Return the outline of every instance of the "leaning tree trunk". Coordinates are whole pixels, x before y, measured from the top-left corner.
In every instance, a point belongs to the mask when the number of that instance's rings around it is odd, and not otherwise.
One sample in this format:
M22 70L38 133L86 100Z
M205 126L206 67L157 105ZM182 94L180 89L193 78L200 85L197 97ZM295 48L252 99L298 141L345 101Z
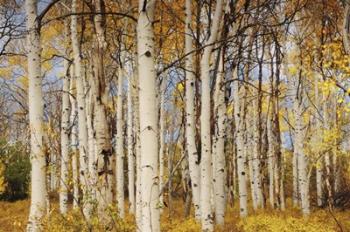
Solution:
M31 203L29 217L29 221L27 227L27 231L41 231L41 221L46 212L46 198L47 194L46 183L46 160L43 148L43 108L42 85L41 62L41 47L39 22L37 19L37 0L26 0L27 27L28 33L27 37L28 55L28 67L29 89L28 88L29 110L30 142L31 148L30 153L32 169L31 172Z
M210 90L210 67L213 45L212 45L217 39L221 17L223 12L223 0L218 0L216 3L216 7L214 16L211 27L210 35L209 39L205 42L205 46L202 58L200 63L201 71L202 90L201 93L201 117L200 115L201 130L201 196L200 200L201 210L202 231L213 231L214 227L213 214L208 196L212 190L212 172L211 133L211 109L210 105L211 101Z
M191 0L186 0L186 5L185 42L185 54L189 54L185 60L186 80L185 78L186 86L185 100L186 114L186 148L188 153L189 165L189 174L190 174L194 208L195 212L195 217L198 222L201 214L200 209L200 172L199 159L195 139L195 107L194 103L195 99L194 92L195 82L193 60L193 55L188 53L190 53L193 51L193 44L191 33L192 12L191 7Z
M67 213L68 201L68 180L69 174L68 176L69 164L69 146L70 146L69 142L70 126L69 119L70 115L69 92L70 85L69 64L65 58L64 63L64 68L65 74L63 77L62 100L62 104L61 127L61 167L60 184L59 199L60 213L65 214ZM68 20L65 20L65 37L69 42L69 29Z
M142 209L142 225L138 225L142 231L149 231L156 232L160 231L159 193L158 180L158 123L156 97L156 77L154 61L154 38L153 25L155 5L155 0L145 1L139 0L139 16L137 26L138 69L139 77L139 107L140 119L141 167L141 187Z

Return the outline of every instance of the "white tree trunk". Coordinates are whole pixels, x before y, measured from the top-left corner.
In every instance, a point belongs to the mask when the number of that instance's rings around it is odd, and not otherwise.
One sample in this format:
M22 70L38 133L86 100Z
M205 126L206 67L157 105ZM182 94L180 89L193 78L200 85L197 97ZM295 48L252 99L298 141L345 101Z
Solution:
M28 67L29 89L28 88L29 110L30 142L31 148L30 153L32 169L31 172L31 203L29 217L29 221L27 227L27 231L33 232L41 230L40 226L42 217L46 214L46 198L47 194L46 183L46 160L43 148L43 109L42 86L41 61L41 47L39 27L37 17L37 0L26 0L25 4L27 19L27 27L28 33L27 37L28 55Z
M244 145L245 143L244 150L244 155L247 159L249 175L249 178L245 179L249 182L250 186L251 194L253 208L255 211L258 207L257 191L255 181L256 181L255 176L255 171L253 165L254 155L253 157L254 147L254 138L253 133L254 135L253 126L253 117L252 112L255 108L251 110L251 107L248 107L247 112L248 110L246 117L246 129L244 135Z
M200 172L199 159L195 139L195 128L196 124L195 119L195 107L194 103L195 99L194 93L195 81L194 74L193 55L191 54L186 57L185 61L186 77L186 94L185 92L186 101L185 105L186 109L186 146L188 154L189 164L189 172L191 180L192 194L196 220L199 221L201 213L200 210ZM193 43L191 34L192 32L191 26L192 18L191 0L186 0L186 8L185 15L186 13L185 30L185 55L193 51Z
M154 56L154 38L153 25L155 4L155 0L147 1L139 0L139 15L137 27L138 66L139 78L139 99L140 127L141 159L141 187L142 209L142 227L141 231L146 232L156 232L160 231L159 193L158 178L158 123L156 97L156 78Z
M135 218L137 227L137 231L142 231L142 208L141 187L141 152L140 135L139 104L139 84L137 67L134 72L133 81L133 96L135 109L134 114L135 112L134 119L134 131L133 131L135 138L135 144L136 166L136 197L135 202L136 200L136 206L135 204L136 209Z
M94 113L94 103L93 98L96 94L94 90L91 85L93 82L92 68L88 69L85 82L87 86L84 88L89 90L86 97L85 101L86 105L86 112L88 140L88 152L89 156L88 163L89 176L90 190L89 189L91 196L92 199L96 199L96 197L97 173L95 159L96 160L95 154L96 150L96 140L94 136L94 127L93 123Z
M271 106L268 115L267 125L268 145L268 164L269 194L269 200L271 208L275 208L274 181L275 183L274 178L275 158L275 151L273 141L273 111L273 106ZM271 101L273 101L272 97L269 98L270 102L270 106L271 105Z
M70 70L70 78L71 76L70 85L70 96L69 94L71 108L70 117L71 139L70 137L71 142L72 164L73 196L73 209L77 209L78 208L79 198L79 180L78 159L78 153L77 149L78 143L77 134L78 136L78 130L76 120L77 114L76 103L76 99L72 96L77 95L74 93L75 85L75 81L72 77L74 76L74 69L73 65Z
M317 204L320 208L323 204L324 194L322 186L323 182L323 159L319 158L318 159L316 163L316 184L317 200ZM318 87L319 79L316 79L315 84L315 102L316 106L317 106L321 105L318 103L322 100L321 99L319 95L319 89ZM321 131L320 129L322 126L318 117L316 115L315 117L315 128L317 131ZM319 156L322 154L316 154ZM316 114L318 113L317 111Z
M236 129L236 141L234 141L237 147L237 152L236 156L237 160L237 166L238 186L238 190L240 210L240 217L246 217L248 213L247 204L247 194L246 173L246 169L245 167L246 159L244 151L244 142L245 120L244 122L245 92L246 92L244 86L239 89L239 81L237 81L237 68L233 71L234 79L233 85L234 91L233 99L234 101L234 114Z
M294 206L298 206L299 204L299 189L298 172L298 157L296 152L295 151L295 138L294 141L294 148L292 164L293 168L292 172L293 178L293 192L292 196L293 200L293 204ZM295 137L295 133L294 131L294 135Z
M160 113L159 122L160 126L159 133L159 141L160 145L159 152L159 190L162 191L162 190L164 186L164 179L163 181L164 175L164 159L165 155L164 155L166 150L165 147L165 135L164 137L166 121L165 108L165 94L167 82L167 78L164 76L162 81L159 96L160 94ZM163 193L161 191L160 195L160 205L162 211L162 209L164 200L163 197Z
M220 58L218 71L218 75L216 79L215 98L214 100L216 109L216 124L215 143L216 147L214 147L214 168L213 172L214 178L214 190L215 212L215 218L218 225L224 225L224 220L226 205L225 187L226 183L225 166L226 168L225 159L225 149L226 127L226 117L225 88L225 82L224 67L223 56L224 55L220 54Z
M309 190L308 170L307 172L308 165L308 159L305 154L303 148L304 150L304 144L303 146L304 141L305 131L303 123L303 107L300 92L299 94L297 89L301 88L296 85L296 95L294 104L295 124L294 152L297 157L298 167L298 181L300 193L300 197L302 210L303 215L307 215L310 213Z
M123 123L124 125L123 116L123 85L124 73L120 67L118 74L118 83L117 114L116 127L117 131L116 138L116 159L117 157L116 164L116 178L117 186L116 190L117 198L116 196L117 202L117 208L119 217L123 219L125 217L124 202L124 136Z
M82 204L83 206L85 216L89 216L90 210L88 202L86 202L88 191L88 184L87 180L88 170L87 164L88 158L88 153L87 155L88 148L87 143L88 145L87 126L86 122L85 101L85 96L83 75L81 65L80 47L77 28L77 16L73 15L71 19L71 28L72 46L74 62L74 78L76 82L75 86L77 91L78 118L78 124L79 154L79 175L80 185L82 190L83 196ZM76 14L77 4L77 0L72 0L72 12Z
M105 24L105 5L104 0L97 0L93 1L97 14L94 15L94 24L96 32L96 37L94 38L93 49L93 59L92 57L94 75L92 88L94 89L94 110L95 114L94 121L94 127L96 139L95 159L98 176L97 191L98 213L101 221L108 224L113 224L112 219L107 210L112 203L113 197L113 190L112 185L114 180L112 147L107 116L107 111L106 107L108 100L108 92L106 86L104 60L104 56L107 46L107 42L105 36L106 25Z
M128 171L128 183L129 205L129 212L133 214L135 213L135 155L133 147L134 147L133 132L133 108L134 110L133 104L134 104L132 95L133 89L132 84L133 86L133 80L132 76L129 76L128 79L127 105L127 139Z
M202 231L213 231L214 227L213 214L210 203L208 199L208 195L212 190L212 167L211 138L211 125L210 121L211 117L210 100L211 102L210 89L210 63L212 54L213 44L216 40L218 35L220 22L223 11L223 0L217 0L214 16L211 27L210 36L204 45L208 45L204 49L203 55L200 62L201 72L201 79L202 83L201 90L201 114L200 118L201 126L201 182L201 197L200 201L201 209L201 213Z
M70 146L69 141L70 125L69 121L70 115L70 110L69 93L70 85L69 64L66 58L63 63L65 74L63 77L62 100L62 104L61 127L61 170L60 181L59 200L60 214L67 214L68 198L68 182L69 172L68 174L69 166L69 148ZM69 29L68 20L65 20L65 37L69 42Z
M259 125L261 122L260 118L260 114L258 112L260 99L256 99L255 99L253 103L253 147L252 164L253 168L254 188L255 190L257 207L264 207L262 187L262 182L260 174L260 170L261 142L261 136L260 125ZM259 92L258 94L258 98L259 98L260 94Z

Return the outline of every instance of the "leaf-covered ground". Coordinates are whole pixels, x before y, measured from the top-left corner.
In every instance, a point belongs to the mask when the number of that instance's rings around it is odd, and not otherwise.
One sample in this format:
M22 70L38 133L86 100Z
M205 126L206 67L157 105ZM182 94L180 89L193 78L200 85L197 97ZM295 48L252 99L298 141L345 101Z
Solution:
M256 212L244 220L239 219L237 207L230 207L229 205L224 227L216 227L215 231L260 232L324 232L339 231L350 232L350 211L335 211L332 214L326 210L317 210L313 212L311 216L307 218L303 218L297 209L290 208L284 212L266 209ZM0 232L8 232L25 231L26 222L30 203L28 199L23 201L9 202L0 201ZM64 217L57 213L57 202L51 206L49 217L44 220L44 230L50 232L80 232L87 231L87 227L79 212L72 212ZM162 222L162 231L183 232L200 231L200 225L196 223L193 218L184 218L182 204L179 200L173 203L174 208L170 216L169 211L166 207L163 211ZM135 231L135 226L134 221L131 215L127 215L125 223L116 219L114 222L116 227L113 231ZM104 225L100 225L97 218L92 221L93 227L93 231L105 231Z

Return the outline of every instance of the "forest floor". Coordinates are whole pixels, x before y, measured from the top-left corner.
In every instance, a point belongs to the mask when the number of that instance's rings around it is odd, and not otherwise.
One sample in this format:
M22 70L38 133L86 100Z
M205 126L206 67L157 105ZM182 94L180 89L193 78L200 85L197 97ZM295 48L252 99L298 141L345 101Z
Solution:
M245 219L239 218L237 205L234 207L228 206L225 221L225 226L221 227L216 227L214 231L220 231L227 232L231 231L246 232L290 232L326 232L337 231L350 232L350 211L335 211L331 213L327 210L314 210L312 214L307 218L303 218L298 209L294 209L290 207L284 212L266 209L255 212ZM25 231L26 223L29 211L30 200L20 200L22 201L10 202L0 201L0 232L10 232ZM173 203L174 209L169 217L169 209L164 209L161 221L162 231L183 232L200 231L200 225L196 223L194 219L184 217L182 201L176 201ZM50 211L50 215L49 219L45 219L44 226L44 231L52 232L61 231L67 232L72 231L82 232L86 230L78 212L70 214L64 217L57 213L57 203L54 203ZM132 216L127 214L125 222L117 222L119 229L114 231L135 231L135 224ZM106 231L98 226L92 231Z

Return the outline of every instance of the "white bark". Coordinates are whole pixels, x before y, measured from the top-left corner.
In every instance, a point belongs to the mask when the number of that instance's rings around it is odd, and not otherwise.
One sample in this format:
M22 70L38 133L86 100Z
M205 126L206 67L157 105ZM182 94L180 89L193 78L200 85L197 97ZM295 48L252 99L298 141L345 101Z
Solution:
M27 57L28 61L28 69L29 87L28 91L29 107L30 144L31 146L30 153L32 169L31 172L31 203L29 217L29 221L27 227L27 231L41 231L40 222L46 211L46 198L47 194L46 183L46 161L43 149L43 107L41 65L41 47L39 27L37 17L37 0L26 0L25 4L27 19L27 27L28 33L27 37L28 55Z
M142 209L142 227L141 231L146 232L156 232L160 231L159 193L158 180L158 123L156 97L156 78L154 56L154 34L152 25L154 18L155 0L147 1L139 0L139 15L137 27L138 66L139 78L139 107L140 119L141 167L141 187Z
M294 143L294 148L292 164L293 168L292 172L293 178L293 192L292 196L293 200L293 204L294 206L298 206L299 204L299 189L298 172L298 157L296 152L295 151L295 140ZM295 137L295 132L294 135Z
M253 126L253 118L252 111L252 107L248 107L247 112L248 110L246 117L246 128L244 136L244 140L246 145L244 147L244 155L247 159L248 163L249 178L247 178L247 182L248 181L250 185L251 195L253 208L255 211L258 207L257 191L255 181L256 181L255 176L255 171L253 165L253 160L254 160L253 156L254 148L253 150L254 145L255 145L253 140L254 138L253 133L254 135Z
M95 96L95 92L93 88L91 88L91 84L93 81L92 68L86 72L86 79L85 81L86 85L85 89L89 89L87 96L85 100L86 106L86 112L88 140L88 155L89 153L88 164L89 176L90 190L91 198L94 199L96 198L96 194L97 174L95 159L96 159L95 155L96 145L96 140L94 136L94 127L93 123L94 113L94 104L93 97Z
M87 180L88 170L87 164L88 160L88 153L87 155L88 148L87 143L88 145L87 126L86 122L85 99L84 82L81 64L80 49L77 27L77 16L73 15L71 19L71 30L72 46L74 61L74 78L76 82L77 97L78 113L78 122L79 156L79 177L81 189L82 189L83 197L82 203L84 211L85 216L89 216L90 210L88 202L86 202L88 191L88 184ZM77 13L77 0L72 0L72 13Z
M275 158L275 151L273 141L273 113L273 106L271 106L269 111L267 123L268 146L268 167L269 187L269 200L271 208L275 208L274 181L275 183L274 178ZM272 100L270 96L270 105Z
M159 191L161 191L162 191L164 184L164 159L165 155L164 155L166 150L165 147L165 135L164 137L166 120L165 111L165 94L167 82L167 78L164 76L162 81L159 96L160 94L160 113L159 122L160 126L159 133L159 141L160 145L159 152ZM162 209L164 200L163 197L163 193L161 192L160 195L160 206Z
M299 186L300 196L302 211L303 215L307 215L310 213L309 190L309 184L307 168L308 168L308 159L304 152L304 145L305 129L303 123L303 106L301 96L303 95L299 92L301 87L296 84L295 89L296 93L294 105L295 125L294 151L297 158L298 168L298 182Z
M247 204L247 194L246 173L246 169L245 167L246 159L244 151L244 136L245 124L244 119L245 111L244 106L245 108L245 90L244 86L239 89L239 84L238 80L233 82L234 93L233 97L234 103L234 114L236 129L236 141L235 141L237 148L237 152L236 156L237 160L237 166L238 186L238 190L240 210L240 217L246 217L248 213ZM237 67L233 72L234 78L232 79L237 80Z
M135 69L134 67L133 82L133 99L135 108L134 113L134 129L133 133L135 137L135 144L136 166L136 200L135 198L136 203L135 207L136 209L135 218L137 227L137 231L141 231L142 227L142 209L141 188L141 155L140 151L141 147L140 140L140 130L139 109L139 88L138 73L137 68Z
M259 106L258 107L259 101L261 99L255 99L253 103L253 142L254 140L253 149L252 161L253 171L254 187L255 191L257 207L262 207L263 209L263 201L262 185L261 181L262 182L260 174L260 169L261 141L261 135L260 126L259 124L261 123L260 116L258 112ZM260 95L259 94L258 92L258 98Z
M129 205L129 212L133 214L135 213L135 155L133 147L134 146L133 135L133 100L132 93L133 89L132 84L133 86L132 76L128 77L128 82L127 103L127 136L128 168L128 183Z
M60 183L59 200L60 214L67 214L68 198L68 180L69 172L68 174L69 166L69 148L70 146L69 141L70 125L69 120L70 114L69 91L70 85L69 64L67 60L63 60L64 64L63 63L65 74L63 77L62 100L62 104L61 127L61 166ZM65 38L69 40L68 23L66 19L65 24Z
M199 159L195 139L195 107L194 103L195 99L194 93L195 81L194 74L193 55L191 54L186 57L185 61L186 77L186 94L185 92L186 101L185 105L186 109L186 146L188 154L189 164L189 172L191 180L192 194L196 220L199 221L201 216L200 207L200 172ZM186 6L185 37L185 55L193 51L193 43L191 34L192 30L191 27L192 17L191 0L186 0Z
M93 1L97 14L94 15L94 25L96 32L96 37L94 38L93 49L93 57L92 59L94 66L93 65L94 76L92 84L92 89L94 89L94 110L95 114L94 121L94 127L96 139L95 159L98 176L97 189L98 214L101 220L108 224L113 224L112 219L108 213L108 207L112 204L113 196L113 190L112 186L114 177L113 166L113 160L112 147L107 116L106 107L108 100L108 92L106 86L104 60L104 56L107 46L107 42L105 36L106 25L105 24L105 5L104 0L96 0Z
M226 127L226 117L225 88L225 81L224 68L223 55L220 55L220 59L218 71L218 75L216 81L215 96L216 118L215 145L216 145L214 153L214 168L213 172L214 178L214 190L215 212L215 218L218 225L224 225L224 220L226 205L225 186L226 182L225 167L226 167L225 160L225 149Z
M201 114L200 118L201 126L201 195L200 203L201 207L201 213L202 231L213 231L213 213L208 199L208 195L211 191L212 185L212 169L211 165L212 161L211 144L211 137L210 120L211 116L210 103L211 96L210 95L210 63L212 54L213 44L216 40L218 35L220 22L223 11L223 7L224 3L223 0L217 0L216 5L215 12L213 17L209 39L205 43L206 47L204 49L203 55L200 62L201 70L201 79L202 83L201 90Z
M323 182L323 159L319 158L318 159L316 163L316 184L317 200L317 204L320 208L323 204L323 202L324 194L322 186ZM321 99L319 95L319 89L318 87L319 79L316 79L315 84L315 102L316 106L321 105L318 103L322 100ZM318 117L316 116L315 117L315 129L318 131L320 131L321 126L322 126ZM322 155L318 153L317 156ZM316 115L318 112L315 112Z
M78 141L77 137L78 135L78 130L76 120L77 113L76 104L76 100L74 96L73 98L75 86L75 80L71 78L74 76L74 68L73 66L70 70L71 75L70 88L70 96L69 94L71 108L70 117L71 136L70 140L71 140L72 165L73 190L73 209L77 209L78 208L79 198L79 179L78 160L78 153L77 149Z
M116 196L117 202L117 209L119 217L123 219L125 217L124 202L124 145L123 114L123 81L124 73L120 67L118 75L118 83L117 114L116 127L117 131L116 138L116 149L115 147L116 153L116 176L117 186L116 190L117 198Z

